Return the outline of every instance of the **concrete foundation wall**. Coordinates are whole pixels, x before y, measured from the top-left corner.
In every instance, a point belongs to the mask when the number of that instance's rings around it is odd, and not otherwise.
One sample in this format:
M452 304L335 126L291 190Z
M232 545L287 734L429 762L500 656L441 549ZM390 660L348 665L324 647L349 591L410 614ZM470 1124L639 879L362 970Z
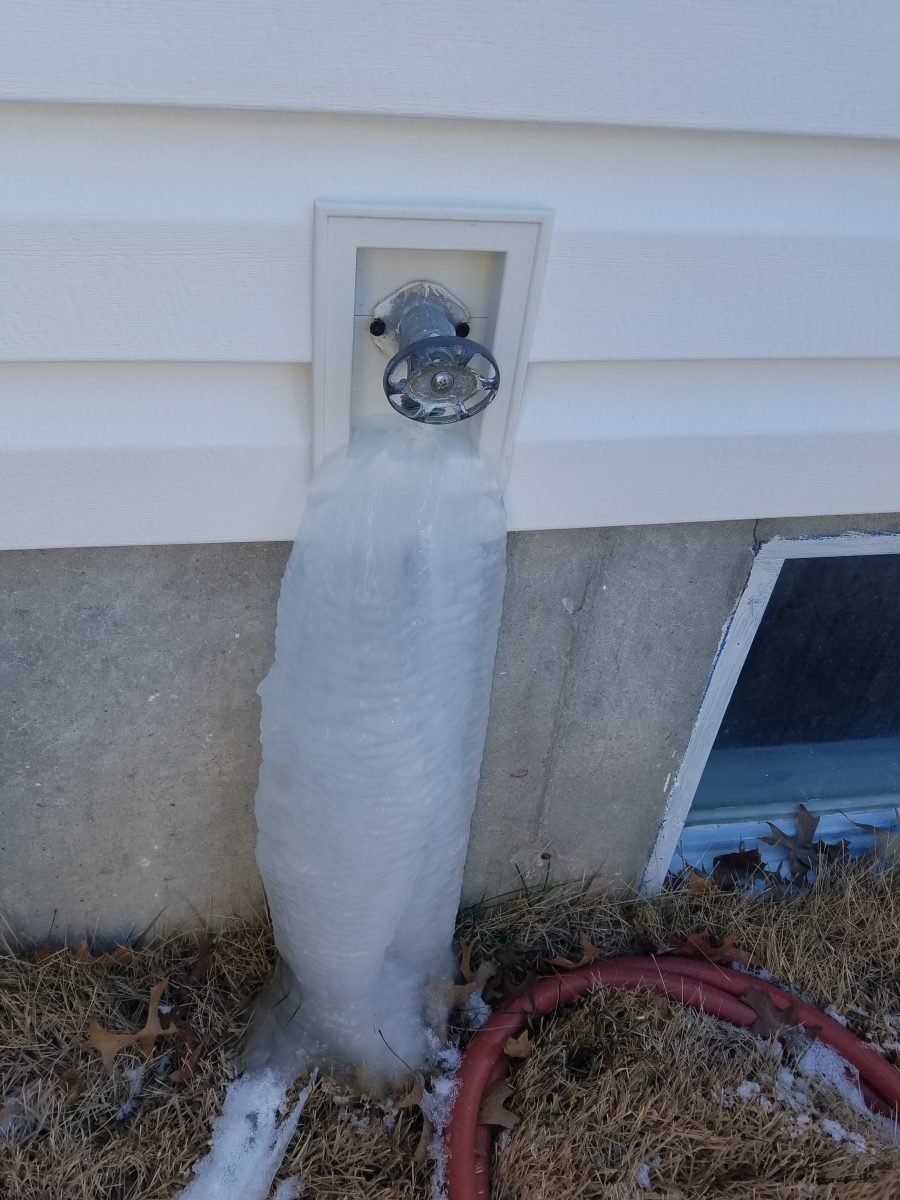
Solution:
M25 936L139 929L157 917L169 922L250 909L262 899L253 856L253 801L258 763L258 684L271 663L276 597L289 546L280 543L7 552L0 557L0 668L3 676L0 754L0 917ZM497 894L530 880L592 876L618 887L634 884L648 857L667 795L688 740L722 629L750 571L754 538L900 528L900 515L598 529L510 535L508 584L483 772L467 867L465 899Z

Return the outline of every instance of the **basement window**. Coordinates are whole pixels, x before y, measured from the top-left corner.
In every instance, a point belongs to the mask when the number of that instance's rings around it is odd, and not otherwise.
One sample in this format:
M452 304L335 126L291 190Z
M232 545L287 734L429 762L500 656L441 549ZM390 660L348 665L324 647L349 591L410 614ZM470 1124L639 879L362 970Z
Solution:
M716 857L742 848L758 850L767 866L773 869L786 859L785 848L764 843L772 822L791 834L800 804L819 820L813 839L833 843L846 839L854 853L873 845L872 834L859 825L895 826L900 802L900 535L852 536L794 542L778 540L762 548L717 659L684 762L675 785L645 885L658 886L667 870L679 871L686 865L710 871Z

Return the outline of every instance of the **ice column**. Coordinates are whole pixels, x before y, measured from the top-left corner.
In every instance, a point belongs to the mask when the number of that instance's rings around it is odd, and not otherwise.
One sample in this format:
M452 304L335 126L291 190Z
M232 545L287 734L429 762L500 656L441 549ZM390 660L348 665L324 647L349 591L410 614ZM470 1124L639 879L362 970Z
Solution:
M271 996L281 1033L301 1058L353 1063L382 1080L423 1060L429 983L446 974L484 742L505 574L505 519L500 497L470 439L458 429L396 421L364 431L317 472L281 589L274 666L262 686L262 762L257 800L258 859L286 972L282 996Z

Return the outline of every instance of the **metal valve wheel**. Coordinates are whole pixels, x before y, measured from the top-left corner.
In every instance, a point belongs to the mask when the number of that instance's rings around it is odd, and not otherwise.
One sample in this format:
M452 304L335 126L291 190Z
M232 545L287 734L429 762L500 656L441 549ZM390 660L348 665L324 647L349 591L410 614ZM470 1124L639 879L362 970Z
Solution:
M483 411L495 397L500 385L500 368L489 350L475 341L457 336L442 335L425 337L406 345L391 358L385 369L383 380L385 394L394 409L410 419L428 424L447 424L467 419Z

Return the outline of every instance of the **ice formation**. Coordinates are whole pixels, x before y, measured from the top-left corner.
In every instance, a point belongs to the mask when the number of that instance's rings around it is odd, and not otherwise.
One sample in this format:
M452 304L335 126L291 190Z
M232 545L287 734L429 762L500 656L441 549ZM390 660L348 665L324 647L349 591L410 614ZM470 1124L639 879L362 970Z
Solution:
M221 1115L215 1125L208 1155L193 1166L194 1178L179 1194L180 1200L267 1200L276 1174L295 1130L310 1091L309 1086L301 1092L292 1106L287 1103L287 1088L284 1080L267 1071L247 1074L229 1086ZM296 1181L285 1180L276 1190L274 1200L297 1194Z
M262 686L262 762L257 800L258 856L284 972L257 1037L254 1055L263 1062L277 1036L281 1060L351 1062L376 1081L405 1072L425 1059L428 985L446 973L484 741L505 574L505 518L499 495L465 431L394 421L361 432L317 473L285 576L278 608L275 664Z

